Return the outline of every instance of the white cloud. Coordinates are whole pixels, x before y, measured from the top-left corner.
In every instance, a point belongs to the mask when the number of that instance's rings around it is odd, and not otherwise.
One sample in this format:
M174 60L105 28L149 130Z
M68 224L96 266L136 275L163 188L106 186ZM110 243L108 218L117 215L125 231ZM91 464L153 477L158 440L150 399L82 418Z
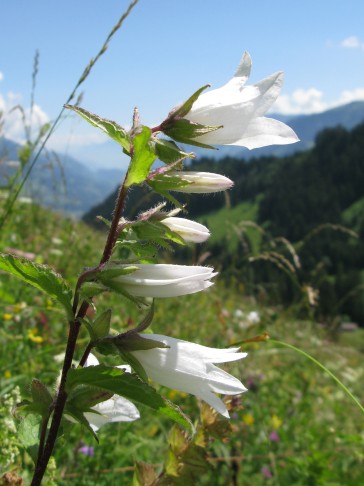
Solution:
M304 114L320 112L326 110L326 105L323 99L323 92L322 92L315 88L311 88L307 90L301 89L295 90L291 95L280 95L275 103L272 111L284 114Z
M106 134L100 131L94 131L90 126L90 132L86 131L84 133L77 131L77 133L70 131L65 130L65 127L63 127L52 135L47 143L47 147L50 149L61 152L66 150L71 147L76 149L82 147L86 146L99 145L104 143L108 141L109 139Z
M25 132L24 120L27 126L31 126L32 132L35 136L36 135L40 127L49 121L49 117L38 104L34 104L32 111L29 107L21 109L20 107L21 95L11 92L4 95L0 93L0 109L3 113L4 125L2 133L5 137L10 139L19 143L23 143L26 137Z
M364 51L364 43L356 36L351 36L346 38L340 43L340 45L341 47L351 49L363 49Z
M24 125L24 116L27 125L31 127L31 132L32 138L36 137L41 126L50 122L50 118L46 112L38 104L34 104L31 114L30 107L24 108L22 104L23 98L21 94L9 91L5 94L0 92L0 110L3 114L4 125L2 131L2 135L7 138L21 144L25 142L26 138L26 133ZM103 144L109 140L107 136L100 131L94 130L86 125L84 128L71 126L69 122L78 124L77 118L69 117L63 123L59 124L47 143L47 147L52 150L61 151L67 150L71 147L78 148Z
M302 89L298 89L289 95L282 95L278 98L271 111L287 115L294 115L319 113L332 108L358 100L364 100L364 88L359 88L351 90L344 90L336 100L330 101L326 101L324 98L324 93L316 88L311 88L306 90Z
M0 70L0 83L4 78L4 76L2 72Z

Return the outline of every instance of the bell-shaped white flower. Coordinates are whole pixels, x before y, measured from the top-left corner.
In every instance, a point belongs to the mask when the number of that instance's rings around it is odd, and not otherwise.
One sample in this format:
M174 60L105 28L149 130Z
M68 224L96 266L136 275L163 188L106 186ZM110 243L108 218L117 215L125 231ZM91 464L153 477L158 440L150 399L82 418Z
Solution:
M140 418L140 413L133 403L123 397L116 395L114 395L109 399L99 403L92 408L96 413L88 412L84 413L85 417L89 422L93 430L96 431L104 425L111 422L127 422L134 421ZM98 360L94 355L90 354L84 366L95 366L99 364ZM125 370L127 372L131 372L131 369L129 365L123 365L117 367Z
M157 348L131 352L139 361L150 379L166 387L192 394L203 400L225 417L229 417L228 411L224 403L215 393L234 395L247 391L244 385L236 378L214 365L214 363L222 363L239 360L245 357L246 353L238 352L239 348L217 349L208 347L162 335L148 334L141 334L146 338L162 342L169 348Z
M201 224L194 221L183 218L175 217L174 216L163 218L160 222L171 230L176 233L183 238L186 242L197 243L201 243L205 241L209 238L210 234L208 228Z
M219 174L206 172L182 171L170 171L166 176L178 177L188 182L189 184L171 189L172 191L187 193L211 193L224 191L230 189L234 183L228 178Z
M281 89L283 81L283 72L278 72L273 74L254 85L244 86L250 75L251 65L251 59L249 53L244 53L242 60L233 78L226 84L220 88L203 93L198 98L193 104L192 108L184 118L199 124L209 126L223 126L223 127L197 137L195 141L209 145L236 145L246 147L250 149L277 144L290 144L299 141L298 137L292 129L280 121L262 116L270 108L277 98Z
M166 298L191 294L204 290L214 284L209 280L216 275L211 267L199 266L189 266L166 264L138 264L132 266L137 268L134 272L114 278L124 287L126 292L133 296L140 297Z

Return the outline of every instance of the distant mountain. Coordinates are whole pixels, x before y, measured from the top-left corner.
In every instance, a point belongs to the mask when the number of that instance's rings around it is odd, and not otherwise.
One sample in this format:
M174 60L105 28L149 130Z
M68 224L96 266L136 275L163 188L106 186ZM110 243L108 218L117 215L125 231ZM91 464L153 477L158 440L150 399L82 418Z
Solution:
M245 160L258 159L265 156L282 157L314 147L315 138L322 129L340 126L350 130L364 121L364 101L358 101L316 114L291 117L279 115L271 115L272 117L283 121L293 128L301 139L299 143L281 146L271 146L251 151L240 147L232 146L219 147L219 150L207 150L189 146L185 148L187 152L192 151L196 153L198 162L208 161L212 158L214 162L227 157L241 161ZM116 196L116 191L107 197L101 204L96 205L83 216L84 221L93 225L97 225L96 216L101 215L106 218L110 218ZM140 211L142 203L149 202L151 206L156 202L152 199L148 199L147 190L137 189L141 192L136 191L129 196L127 203L127 210ZM219 198L217 194L213 199L205 199L202 206L200 198L198 202L199 208L202 214L210 200L218 204ZM219 173L218 167L212 170L210 162L208 169L195 166L195 170L211 170ZM228 175L226 162L221 172ZM249 189L244 187L245 192ZM266 166L266 161L262 161ZM191 210L191 200L189 206Z
M348 104L331 109L324 112L309 115L289 116L277 114L272 114L268 116L277 119L289 125L297 134L301 141L295 144L276 146L271 146L251 151L244 148L233 146L226 146L218 147L218 150L213 150L207 151L194 146L193 151L199 156L207 156L212 158L219 159L229 156L250 159L254 157L266 156L284 156L292 154L296 152L310 148L314 145L315 136L324 128L332 128L340 125L346 129L350 130L359 124L364 121L364 101L355 101Z
M44 153L39 158L22 193L32 198L41 205L79 217L95 205L103 201L108 194L114 190L123 176L123 171L116 169L100 169L96 171L91 170L79 161L68 155L62 155L52 152ZM0 185L5 185L8 174L13 174L19 166L18 152L22 146L6 138L0 138Z

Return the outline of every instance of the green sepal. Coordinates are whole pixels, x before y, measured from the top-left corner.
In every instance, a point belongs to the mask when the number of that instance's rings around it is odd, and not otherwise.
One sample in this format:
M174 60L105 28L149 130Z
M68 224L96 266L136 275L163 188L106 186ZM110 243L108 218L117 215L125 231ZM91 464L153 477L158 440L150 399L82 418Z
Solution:
M117 349L111 341L105 340L101 340L97 342L96 342L94 348L101 354L105 356L116 355L120 354L119 353Z
M163 133L170 137L178 142L196 146L203 148L212 149L217 149L210 145L199 142L195 139L198 137L216 130L223 127L222 125L218 126L207 126L197 123L191 121L187 119L181 118L175 119L173 118L163 129Z
M183 178L176 175L171 175L167 174L160 174L156 175L153 179L148 180L148 184L157 192L164 191L172 191L179 188L187 186L191 184L189 181L183 179Z
M131 142L129 134L119 125L115 122L107 119L102 118L97 115L90 112L80 107L66 104L64 107L74 111L87 121L92 125L99 128L115 141L122 146L125 151L129 154L131 147Z
M119 354L123 360L127 362L138 376L141 379L145 382L148 383L148 377L146 372L144 368L140 362L135 356L130 353L126 352L120 352L119 350Z
M121 283L114 280L110 280L108 283L108 289L109 291L113 291L124 296L126 298L134 303L138 306L144 302L143 298L133 296L130 294L125 290L125 286Z
M125 266L125 263L113 260L113 261L108 262L106 266L99 272L95 273L94 277L98 280L107 285L107 282L111 279L130 274L139 269L134 265Z
M104 285L98 282L87 282L83 283L80 292L81 297L86 300L88 301L93 297L102 293L108 290L108 288Z
M124 397L147 406L165 416L186 427L192 431L193 427L189 420L178 407L162 397L154 388L141 380L135 374L125 373L121 368L110 367L103 365L98 365L85 368L71 369L69 372L67 382L67 389L70 391L76 386L80 384L93 386Z
M136 135L133 140L133 148L132 157L124 185L127 188L135 184L139 184L145 181L149 173L151 167L153 163L157 158L150 144L151 131L147 126L142 126L141 132Z
M167 164L173 163L180 160L181 162L187 158L195 158L195 154L191 153L187 153L183 151L172 141L157 138L155 141L155 152L159 160Z
M211 85L207 84L202 87L195 92L179 107L170 113L170 116L183 118L185 116L189 113L194 103L199 97L202 92L210 86Z
M126 333L115 336L109 336L103 339L105 340L103 341L112 342L115 347L121 352L129 352L141 350L146 350L156 348L169 348L169 346L161 342L143 337L135 332L131 331Z
M160 222L155 220L150 220L148 221L144 221L138 222L134 225L133 225L132 229L139 239L151 241L164 247L164 239L182 245L186 244L182 237L175 232L169 229L167 226Z
M0 269L19 278L28 284L33 286L49 295L53 299L63 306L67 313L68 319L73 319L74 316L72 308L72 292L66 281L61 276L55 272L48 266L35 263L23 258L8 254L0 254Z
M107 309L91 323L92 336L91 337L92 340L96 340L100 338L102 338L108 335L110 331L110 324L112 312L111 309Z

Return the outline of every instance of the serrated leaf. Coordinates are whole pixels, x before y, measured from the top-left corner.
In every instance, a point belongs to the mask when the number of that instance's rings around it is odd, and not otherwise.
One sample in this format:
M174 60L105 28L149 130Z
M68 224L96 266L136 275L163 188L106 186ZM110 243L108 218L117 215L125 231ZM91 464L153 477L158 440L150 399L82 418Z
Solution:
M30 447L37 444L39 439L39 429L41 418L38 416L32 414L26 416L22 419L18 428L18 438L25 447Z
M97 388L85 385L81 385L73 389L69 395L67 401L73 407L78 410L83 412L87 411L92 407L103 401L107 400L113 396L113 394L107 391Z
M77 106L65 105L65 108L71 109L82 117L92 125L99 128L103 131L111 138L123 147L127 153L130 153L130 149L131 145L130 137L126 131L119 125L115 122L107 119L105 119L82 108Z
M70 391L74 386L83 384L97 387L110 392L121 396L149 407L161 414L171 419L189 429L192 430L192 425L185 415L181 411L178 407L173 404L162 397L154 388L140 380L136 375L125 372L118 368L109 367L104 365L98 365L85 368L73 369L69 371L67 382L67 386Z
M69 319L73 319L72 302L72 292L68 285L58 273L54 272L49 266L37 264L26 259L7 254L0 254L0 269L19 278L25 282L45 292L63 306L67 313Z
M66 403L65 410L65 414L69 415L71 417L77 422L84 426L90 433L95 439L98 443L99 442L98 438L95 432L92 428L90 424L81 411L74 406L74 404L70 404Z
M52 396L46 386L41 382L37 379L33 379L31 385L31 393L34 405L36 405L39 410L41 415L44 416L48 414L50 406L53 400Z
M136 257L141 258L148 257L152 258L157 254L157 249L153 243L140 242L136 240L127 240L118 242L117 241L118 247L125 248L129 252L133 252Z
M149 173L151 167L156 158L156 155L150 145L151 131L148 127L143 126L141 132L133 138L133 155L130 164L125 182L125 188L135 184L139 184L145 181Z

